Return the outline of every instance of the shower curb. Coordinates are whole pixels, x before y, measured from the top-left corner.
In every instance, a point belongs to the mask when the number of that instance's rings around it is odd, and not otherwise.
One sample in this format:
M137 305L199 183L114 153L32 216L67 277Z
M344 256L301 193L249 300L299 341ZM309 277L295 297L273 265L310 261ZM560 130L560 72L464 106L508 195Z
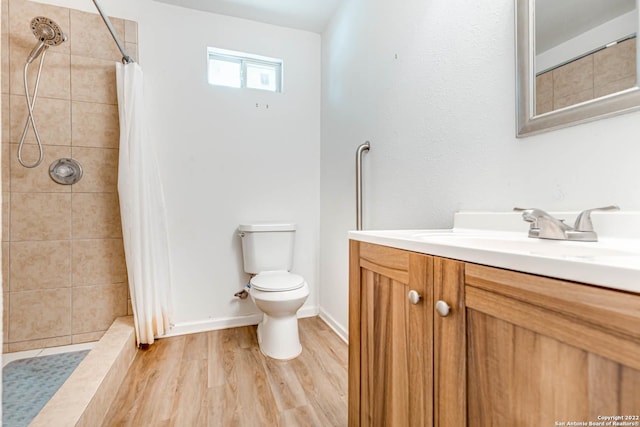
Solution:
M49 427L53 425L57 427L88 426L94 427L101 425L112 402L136 354L136 346L132 316L117 318L111 326L73 373L32 422L29 427Z

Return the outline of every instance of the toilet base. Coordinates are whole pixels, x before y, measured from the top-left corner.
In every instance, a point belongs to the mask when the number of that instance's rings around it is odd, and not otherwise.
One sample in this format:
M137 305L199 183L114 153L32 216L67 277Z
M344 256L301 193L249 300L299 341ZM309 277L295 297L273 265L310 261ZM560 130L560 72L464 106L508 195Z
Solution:
M300 355L302 351L302 347L299 339L298 324L298 320L296 315L280 317L271 316L264 314L263 319L258 325L257 332L257 336L261 352L266 356L274 359L283 360L288 360L293 359Z

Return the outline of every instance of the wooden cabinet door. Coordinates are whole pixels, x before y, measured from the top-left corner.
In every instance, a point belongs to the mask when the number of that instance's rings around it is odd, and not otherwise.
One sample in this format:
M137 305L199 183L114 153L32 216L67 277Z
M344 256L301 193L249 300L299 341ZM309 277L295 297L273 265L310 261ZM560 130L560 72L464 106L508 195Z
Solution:
M465 322L464 279L464 263L448 259L434 257L434 304L441 300L449 306L449 313L444 316L434 310L434 425L438 427L466 427L466 345Z
M432 328L433 305L432 296L432 257L377 245L352 241L350 245L350 308L349 331L349 426L432 426ZM422 298L417 304L410 303L407 296L410 290L416 290Z
M465 297L467 309L468 370L467 393L469 426L510 426L527 427L581 425L605 420L598 417L617 416L630 416L632 422L638 422L640 414L640 296L622 292L481 266L467 264Z

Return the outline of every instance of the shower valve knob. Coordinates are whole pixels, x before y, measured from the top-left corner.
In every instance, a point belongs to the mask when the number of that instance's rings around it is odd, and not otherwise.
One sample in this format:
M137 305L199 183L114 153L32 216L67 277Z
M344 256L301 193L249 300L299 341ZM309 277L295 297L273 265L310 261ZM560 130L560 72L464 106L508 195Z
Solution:
M50 176L56 183L64 185L71 185L77 183L82 178L83 170L79 162L74 159L68 158L62 158L55 161L50 165L49 172Z
M72 169L66 166L61 166L58 170L58 175L65 178L70 176L74 173Z

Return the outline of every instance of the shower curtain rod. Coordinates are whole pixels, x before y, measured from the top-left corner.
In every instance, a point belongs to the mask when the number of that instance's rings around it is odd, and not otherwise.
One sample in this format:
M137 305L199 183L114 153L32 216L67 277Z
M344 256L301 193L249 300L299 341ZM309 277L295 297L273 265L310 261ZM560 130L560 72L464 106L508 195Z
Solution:
M108 17L105 13L100 4L98 0L93 0L93 4L94 3L106 26L107 26L123 57L122 60L123 63L133 63L134 61L127 53L111 22Z

